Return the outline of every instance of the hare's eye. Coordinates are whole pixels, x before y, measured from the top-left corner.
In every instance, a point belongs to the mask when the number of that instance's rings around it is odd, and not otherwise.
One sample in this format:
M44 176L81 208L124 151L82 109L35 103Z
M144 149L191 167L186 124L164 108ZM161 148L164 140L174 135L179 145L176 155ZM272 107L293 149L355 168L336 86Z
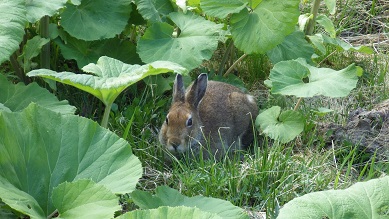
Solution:
M187 127L191 127L193 122L192 119L193 118L188 118L187 122L186 120L186 125Z
M165 120L166 124L168 124L168 118L167 116Z

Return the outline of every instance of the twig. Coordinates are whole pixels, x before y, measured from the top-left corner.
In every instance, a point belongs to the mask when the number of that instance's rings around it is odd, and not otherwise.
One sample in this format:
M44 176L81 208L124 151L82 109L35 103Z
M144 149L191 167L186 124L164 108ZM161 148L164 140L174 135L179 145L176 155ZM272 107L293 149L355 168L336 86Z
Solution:
M233 65L231 65L231 66L226 72L223 76L224 77L226 77L238 63L242 60L247 56L247 54L243 54L240 58L233 63Z

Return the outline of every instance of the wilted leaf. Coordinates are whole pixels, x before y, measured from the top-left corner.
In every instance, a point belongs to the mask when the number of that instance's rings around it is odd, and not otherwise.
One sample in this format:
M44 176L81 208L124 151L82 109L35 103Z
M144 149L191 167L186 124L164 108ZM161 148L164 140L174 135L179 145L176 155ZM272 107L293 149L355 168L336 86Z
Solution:
M327 218L330 219L344 218L363 219L389 218L389 176L387 176L382 178L370 180L366 182L359 182L348 188L343 190L330 190L310 193L294 199L286 204L281 208L280 213L277 218L282 219L308 218L317 219Z
M303 131L304 127L304 118L299 112L290 110L285 111L281 113L281 108L278 106L274 106L259 114L256 119L255 125L258 127L266 134L271 138L278 141L282 143L286 143L292 140L296 137Z
M258 53L263 54L282 42L286 36L292 33L295 29L299 14L299 6L300 0L289 0L287 1L271 0L261 1L251 12L246 8L239 13L231 15L231 33L235 46L247 54Z
M54 188L63 182L71 182L78 179L90 179L115 193L121 194L133 191L138 180L142 174L141 162L132 154L131 149L127 142L108 130L100 126L95 122L85 118L73 115L62 115L31 103L27 108L20 112L12 113L0 111L0 197L2 201L17 211L35 218L46 218L56 209L53 205L51 197Z
M3 107L0 106L0 111L5 108L9 110L14 112L21 111L28 106L32 102L36 103L50 110L64 114L74 114L76 108L68 104L68 101L65 100L59 101L56 96L51 93L34 82L26 86L24 83L13 84L7 80L5 76L0 74L0 103Z
M292 95L299 97L311 97L317 95L321 95L331 97L343 97L348 95L356 86L358 79L358 74L363 69L352 64L344 69L338 71L327 68L317 68L306 63L304 59L300 58L296 60L283 61L276 64L271 71L269 77L272 83L271 92L275 94Z
M176 190L173 189L166 186L161 186L156 188L156 194L152 195L147 192L139 190L135 190L131 195L134 201L140 208L145 209L150 209L157 208L161 206L166 206L175 207L179 206L194 207L198 208L202 211L212 213L217 215L223 218L240 219L249 218L242 209L233 205L229 202L224 200L219 199L200 196L191 197L187 197L181 194Z
M25 33L24 31L25 25L27 22L26 15L25 0L11 0L7 1L0 1L0 12L1 10L0 17L0 64L9 59L9 58L19 47L19 45L22 40Z
M60 184L55 188L53 190L52 196L53 204L58 210L60 218L91 218L96 219L100 218L102 219L113 218L114 212L121 209L116 195L102 185L96 183L88 179L83 179L73 182L65 182Z
M159 60L163 60L175 62L190 70L199 66L203 60L207 60L211 58L218 45L219 36L222 26L221 24L216 24L190 12L186 14L176 12L172 12L169 16L174 23L180 28L181 32L177 37L173 36L174 27L166 23L155 23L150 27L146 31L138 43L137 50L142 60L147 63Z
M72 36L86 41L97 40L112 38L116 35L122 32L127 24L132 8L130 5L131 1L125 0L117 0L113 1L101 0L82 0L80 5L75 5L67 3L65 8L61 15L61 24L65 30Z
M138 210L132 211L118 217L118 219L134 219L155 218L178 219L188 218L199 219L221 219L224 218L217 215L218 214L213 214L209 212L201 211L200 209L193 207L177 206L179 207L168 207L164 206L156 209L142 210Z

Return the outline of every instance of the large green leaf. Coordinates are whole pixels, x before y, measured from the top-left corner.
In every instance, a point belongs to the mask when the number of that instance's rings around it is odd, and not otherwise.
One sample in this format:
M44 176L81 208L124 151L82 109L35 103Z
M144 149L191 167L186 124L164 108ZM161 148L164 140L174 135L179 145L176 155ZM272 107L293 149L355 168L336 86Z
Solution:
M9 0L5 1L0 1L0 60L0 64L9 59L9 58L19 47L19 45L23 38L24 34L24 27L27 22L26 15L25 0Z
M65 10L61 13L61 23L64 29L71 35L79 39L90 41L93 40L99 40L108 38L112 38L117 34L122 32L127 24L132 8L129 0L82 0L80 5L74 5L67 2Z
M259 53L263 54L273 48L277 45L283 42L284 38L295 30L295 26L300 15L299 8L300 0L289 0L287 1L271 0L261 1L251 12L246 8L237 14L233 14L231 18L231 33L235 46L246 53L246 54Z
M222 19L226 18L229 14L237 13L241 11L242 9L246 7L247 3L243 2L239 0L227 0L223 1L217 0L202 0L200 4L203 11L208 15L216 17Z
M273 64L275 64L281 61L291 60L299 58L303 58L309 62L311 62L311 58L314 53L314 49L313 48L305 39L305 34L300 31L296 31L286 37L283 43L280 44L271 50L267 52L268 57L269 57Z
M199 196L191 197L187 197L181 194L176 190L173 189L166 186L161 186L156 188L156 194L152 195L147 192L139 190L135 190L131 195L134 201L140 208L145 209L150 209L157 208L161 206L166 206L175 207L179 206L194 207L198 208L203 211L219 215L222 218L241 219L248 218L247 213L246 215L242 209L233 205L229 202L224 200L214 198Z
M13 84L7 80L7 79L4 75L0 74L0 105L9 110L14 112L21 111L33 102L53 111L62 113L63 114L74 114L76 109L74 106L70 106L66 100L58 101L57 97L51 93L34 82L26 86L24 83ZM0 112L3 108L0 106Z
M184 206L172 207L168 207L164 206L156 209L142 210L138 210L132 211L118 217L118 219L136 219L155 218L178 219L188 218L199 219L221 219L224 218L217 215L218 214L213 214L209 212L201 211L200 209L196 208L192 208Z
M259 114L256 119L255 124L256 126L261 128L261 130L271 138L280 142L284 143L288 142L292 140L302 132L304 128L304 118L299 112L290 110L281 113L281 108L278 106L274 106Z
M174 9L170 0L135 0L136 5L139 12L143 17L143 18L152 22L163 22L165 21L168 14L174 11Z
M163 60L175 62L190 70L199 66L203 60L207 60L211 58L218 45L219 36L222 26L221 24L216 24L190 12L186 14L176 12L172 12L169 16L174 23L178 26L181 32L177 37L173 36L174 27L166 23L155 23L150 27L146 31L138 43L137 50L142 60L147 63L159 60Z
M90 179L115 193L121 194L133 191L138 180L142 174L141 162L132 154L131 149L127 142L108 130L100 126L95 122L85 118L73 115L61 115L35 104L32 104L21 112L12 113L0 111L0 197L2 201L16 210L34 218L45 218L55 210L51 197L54 188L64 182L71 182L78 179Z
M125 63L130 64L140 64L141 60L136 52L136 47L132 42L128 41L123 41L117 38L108 39L97 41L88 41L80 40L76 38L70 36L66 36L66 43L58 37L54 42L60 46L62 55L67 59L72 59L76 60L79 67L81 68L85 66L90 63L96 63L98 59L102 56L106 56L117 59Z
M366 219L389 218L389 176L387 176L382 178L370 180L366 182L359 182L348 188L343 190L330 190L310 193L294 199L286 204L281 209L277 219L288 219L303 218L320 219L324 218L333 219L343 218L362 219Z
M304 59L300 58L296 60L283 61L276 64L271 71L269 77L272 84L271 92L275 94L292 95L299 97L311 97L317 95L322 95L330 97L343 97L348 95L356 86L358 80L358 76L363 72L361 68L352 64L344 69L338 71L327 68L317 68L306 63Z
M97 64L90 64L84 67L83 70L93 74L77 74L70 72L62 72L58 73L47 69L40 69L31 71L26 75L31 76L38 76L54 80L66 84L71 85L87 92L97 97L106 105L111 104L122 91L131 85L148 76L173 71L181 73L186 73L185 69L175 63L163 61L159 61L144 65L129 65L115 59L103 56L98 60Z
M43 0L26 0L25 3L27 10L27 18L29 22L34 23L44 16L46 15L51 16L55 14L58 10L64 7L67 1L68 0L49 0L51 1Z
M91 218L96 219L100 218L103 219L112 218L114 212L120 210L120 205L118 205L118 197L101 184L97 184L91 180L87 179L82 179L74 182L65 182L57 186L53 191L52 198L54 206L58 209L59 217L64 218Z

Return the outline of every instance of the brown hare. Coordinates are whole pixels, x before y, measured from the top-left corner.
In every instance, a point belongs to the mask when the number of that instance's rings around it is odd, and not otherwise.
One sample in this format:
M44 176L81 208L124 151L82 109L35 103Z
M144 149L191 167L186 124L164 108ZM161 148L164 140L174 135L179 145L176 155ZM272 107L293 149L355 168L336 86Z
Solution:
M208 159L213 155L217 160L229 153L242 149L253 141L253 123L258 113L258 109L255 99L251 96L240 91L240 89L229 84L215 81L208 81L207 74L203 73L185 90L181 74L177 74L174 84L172 105L162 126L159 135L159 141L169 151L174 155L180 157L181 154L188 153L197 156L201 153L204 159Z

